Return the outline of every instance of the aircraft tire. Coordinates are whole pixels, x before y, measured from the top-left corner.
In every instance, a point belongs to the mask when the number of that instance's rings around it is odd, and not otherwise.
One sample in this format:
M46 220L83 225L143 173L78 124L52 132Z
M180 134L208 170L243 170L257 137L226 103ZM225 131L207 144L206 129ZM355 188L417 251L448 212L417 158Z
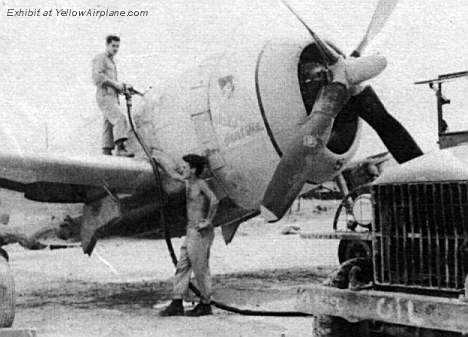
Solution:
M15 309L16 297L14 280L13 275L8 262L8 254L0 247L0 328L11 327L13 323L15 315Z

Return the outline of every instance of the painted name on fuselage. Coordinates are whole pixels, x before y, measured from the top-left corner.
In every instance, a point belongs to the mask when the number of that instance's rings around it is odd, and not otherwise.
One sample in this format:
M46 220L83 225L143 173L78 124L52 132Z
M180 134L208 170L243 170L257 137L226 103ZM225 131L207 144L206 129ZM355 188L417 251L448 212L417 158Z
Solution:
M238 142L263 130L263 125L259 122L253 122L248 124L241 126L234 131L232 132L227 133L224 138L224 143L226 147L229 147Z
M213 123L220 126L232 128L240 128L245 122L239 117L233 114L218 114L213 117Z

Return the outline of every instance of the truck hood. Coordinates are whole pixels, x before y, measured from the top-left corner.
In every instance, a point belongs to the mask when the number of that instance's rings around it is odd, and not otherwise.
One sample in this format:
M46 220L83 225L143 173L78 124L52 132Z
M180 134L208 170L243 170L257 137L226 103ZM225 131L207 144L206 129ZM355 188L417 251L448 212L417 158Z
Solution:
M374 184L397 183L435 181L468 180L468 143L454 147L435 151L424 155L414 159L401 165L388 168L383 172L379 178L374 181Z

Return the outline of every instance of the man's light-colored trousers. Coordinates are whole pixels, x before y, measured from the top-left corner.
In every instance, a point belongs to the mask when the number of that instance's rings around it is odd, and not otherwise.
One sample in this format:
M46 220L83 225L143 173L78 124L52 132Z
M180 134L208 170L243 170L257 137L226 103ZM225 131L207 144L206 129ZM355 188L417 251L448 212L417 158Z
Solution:
M121 107L119 104L118 98L112 95L104 95L97 98L97 102L100 109L103 113L104 119L103 131L102 140L102 148L114 148L115 141L122 140L126 140L128 136L128 125L126 117L123 112Z
M189 226L187 229L185 240L180 250L180 256L177 265L173 286L173 299L182 299L187 292L191 274L193 270L197 286L202 295L200 301L203 303L209 303L211 296L211 278L209 264L210 249L214 238L214 229L210 228L202 231L201 233L194 228Z

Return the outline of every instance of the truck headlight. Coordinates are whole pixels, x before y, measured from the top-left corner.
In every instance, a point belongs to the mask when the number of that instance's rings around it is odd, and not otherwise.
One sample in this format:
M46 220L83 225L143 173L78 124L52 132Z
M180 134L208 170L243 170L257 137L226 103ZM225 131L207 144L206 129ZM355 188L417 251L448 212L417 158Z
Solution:
M371 194L367 193L366 194L362 194L357 197L354 201L353 208L352 208L355 221L360 225L365 227L369 227L373 220L373 209L371 197Z

